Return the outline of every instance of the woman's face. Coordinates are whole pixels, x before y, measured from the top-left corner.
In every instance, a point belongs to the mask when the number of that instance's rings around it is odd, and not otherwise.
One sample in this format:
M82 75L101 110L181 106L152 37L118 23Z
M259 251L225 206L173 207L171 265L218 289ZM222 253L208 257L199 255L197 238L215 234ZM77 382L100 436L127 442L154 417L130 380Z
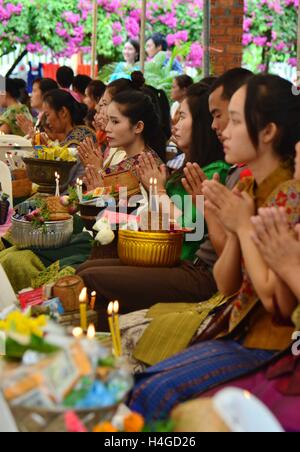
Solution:
M180 117L178 123L174 127L174 134L179 148L188 156L189 151L191 147L192 135L193 122L193 118L187 101L188 100L184 100L180 107Z
M152 39L149 39L146 43L146 52L149 58L153 58L161 49L161 47L157 47Z
M296 145L296 151L295 166L295 170L294 177L295 179L300 181L300 143L299 141Z
M118 104L112 101L108 108L108 121L105 132L106 132L108 142L111 148L121 148L125 150L134 143L143 130L143 125L141 128L141 122L134 126L130 123L130 119L123 115Z
M124 59L128 64L133 65L137 60L137 52L133 45L129 42L127 44L126 42L123 52Z
M70 114L66 108L63 108L60 112L56 112L48 103L44 102L43 105L43 111L45 115L47 120L47 124L52 132L56 133L57 134L62 134L66 133L68 128L72 126L70 118Z
M6 108L7 106L7 98L6 94L1 92L0 95L0 107L2 108Z
M247 127L244 112L246 97L246 87L241 87L233 96L229 105L229 123L223 133L225 158L226 162L232 164L249 164L257 159L257 154L258 152L253 145L250 138Z
M97 103L93 97L89 94L89 92L88 87L85 92L85 96L83 100L84 104L87 106L89 111L95 110L96 108Z
M182 102L186 94L186 89L184 89L180 88L176 80L173 81L173 82L171 94L171 97L173 101Z
M96 108L97 113L96 114L94 119L96 126L97 130L105 131L108 121L107 111L108 107L112 101L112 97L109 92L109 90L106 90L103 96L100 100Z
M43 95L39 85L39 83L34 83L32 92L31 101L31 108L38 110L42 110L43 102Z

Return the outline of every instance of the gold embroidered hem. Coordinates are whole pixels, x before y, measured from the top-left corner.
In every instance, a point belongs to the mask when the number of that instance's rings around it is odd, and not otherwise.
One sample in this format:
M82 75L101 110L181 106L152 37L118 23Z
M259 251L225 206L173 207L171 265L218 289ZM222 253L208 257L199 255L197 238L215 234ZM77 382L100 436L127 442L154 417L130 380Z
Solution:
M229 300L223 296L217 294L209 300L199 303L173 303L157 304L150 309L147 314L147 318L151 318L152 321L138 342L134 352L134 358L149 365L153 365L166 359L185 349L188 346L200 327L213 312L217 308L219 308Z

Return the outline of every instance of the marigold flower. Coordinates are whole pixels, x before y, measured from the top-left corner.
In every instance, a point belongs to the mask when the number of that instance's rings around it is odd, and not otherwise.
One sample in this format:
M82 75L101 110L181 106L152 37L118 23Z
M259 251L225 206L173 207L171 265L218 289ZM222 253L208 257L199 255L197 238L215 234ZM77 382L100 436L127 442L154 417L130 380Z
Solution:
M129 432L134 433L141 432L145 424L144 418L138 413L133 413L129 414L124 420L124 428L125 432Z

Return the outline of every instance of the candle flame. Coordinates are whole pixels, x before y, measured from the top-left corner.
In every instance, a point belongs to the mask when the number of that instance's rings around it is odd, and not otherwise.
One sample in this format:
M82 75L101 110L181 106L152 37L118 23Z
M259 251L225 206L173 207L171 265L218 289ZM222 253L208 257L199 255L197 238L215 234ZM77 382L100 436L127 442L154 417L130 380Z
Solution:
M108 311L107 309L108 316L112 316L113 311L114 307L114 303L112 302L110 302L108 306Z
M87 288L85 288L87 287L83 288L80 294L79 298L79 302L82 303L87 302Z
M245 390L243 393L244 393L244 397L249 400L252 398L251 393L250 392Z
M96 297L97 294L96 291L93 291L91 294L92 297Z
M116 316L119 312L119 302L117 301L115 301L113 305L113 311Z
M154 184L153 183L153 178L151 176L150 181L150 185Z
M74 328L72 333L75 338L80 338L83 334L83 330L79 327L75 327L77 328Z
M90 324L88 328L87 335L88 339L92 340L93 338L94 340L95 336L96 332L94 324Z

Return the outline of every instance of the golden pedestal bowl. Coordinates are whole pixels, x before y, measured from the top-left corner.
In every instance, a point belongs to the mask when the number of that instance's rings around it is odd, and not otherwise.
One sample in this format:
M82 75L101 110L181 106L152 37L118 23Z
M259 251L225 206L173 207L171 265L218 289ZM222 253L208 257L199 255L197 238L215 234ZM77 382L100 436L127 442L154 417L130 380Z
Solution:
M23 158L23 160L26 165L29 180L39 186L38 192L43 193L54 194L56 189L55 175L56 171L60 176L60 185L61 189L65 186L67 186L70 174L71 171L76 164L76 162L58 161L45 160L30 158Z
M148 267L173 267L179 264L181 255L184 238L184 232L138 232L126 230L119 230L118 252L121 262L126 265Z

